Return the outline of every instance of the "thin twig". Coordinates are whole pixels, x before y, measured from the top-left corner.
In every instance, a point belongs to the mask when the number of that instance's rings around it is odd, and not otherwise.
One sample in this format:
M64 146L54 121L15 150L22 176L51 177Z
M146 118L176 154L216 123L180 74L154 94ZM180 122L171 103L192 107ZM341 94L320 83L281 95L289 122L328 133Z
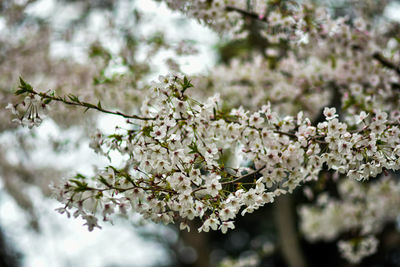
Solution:
M231 181L229 181L221 183L221 185L224 185L234 183L242 179L244 179L252 176L255 175L261 171L265 168L266 168L266 165L264 165L264 166L258 169L251 173L247 174L243 176L241 176ZM200 187L192 191L192 195L193 194L198 191L206 189L206 187Z
M268 22L267 21L266 17L259 15L255 13L244 10L233 6L227 6L224 8L228 11L234 11L239 13L247 17L261 21L266 22Z
M237 178L231 181L228 181L226 182L220 184L223 185L234 183L240 180L250 177L254 176L260 172L267 167L266 166L266 165L263 166L253 172Z
M62 102L68 105L79 106L84 107L88 109L94 109L104 113L116 115L121 116L125 118L143 120L155 120L155 118L150 118L142 117L135 115L128 115L123 113L119 111L113 111L107 110L98 105L91 104L91 103L84 102L78 101L80 102L75 102L69 101L65 98L54 96L49 95L45 93L39 92L32 90L33 91L29 91L29 93L40 96L41 98L45 99L49 99L53 101L57 101Z
M273 132L281 135L285 135L290 137L297 138L297 136L293 133L285 132L277 130L273 130L275 131Z

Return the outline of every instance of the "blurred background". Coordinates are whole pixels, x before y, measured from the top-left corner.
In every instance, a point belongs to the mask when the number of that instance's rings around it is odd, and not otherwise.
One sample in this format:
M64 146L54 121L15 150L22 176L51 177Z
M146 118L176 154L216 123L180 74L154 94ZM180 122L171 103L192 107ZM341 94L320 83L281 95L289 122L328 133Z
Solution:
M73 93L90 102L101 100L103 105L125 111L130 111L138 108L148 82L171 71L178 71L195 76L194 82L204 89L203 95L212 94L221 83L221 77L212 70L227 68L236 58L253 63L255 50L266 51L265 42L253 30L245 39L233 40L228 36L219 35L197 21L169 9L163 2L146 0L0 0L0 211L0 266L197 266L238 265L245 266L286 266L280 247L282 235L276 225L286 221L298 222L294 203L304 203L308 201L303 192L297 191L291 196L238 219L235 230L224 235L216 233L179 232L175 226L162 226L143 221L140 217L133 215L127 220L123 218L114 221L114 225L103 224L103 229L88 232L80 219L69 219L53 210L60 206L52 197L49 185L80 172L89 175L108 163L106 159L97 155L89 148L90 136L97 129L111 134L115 127L124 123L122 119L75 109L54 106L50 117L38 128L31 130L19 127L11 122L11 115L3 108L14 99L12 92L17 88L19 75L40 90L54 89L61 95ZM354 17L360 12L376 23L389 22L398 26L400 21L400 1L342 1L314 0L318 4L328 8L333 15ZM349 266L339 256L334 242L310 243L300 236L298 240L311 266ZM364 266L400 266L400 249L398 242L363 262ZM392 235L398 226L394 221L385 228L382 235ZM114 165L122 160L116 155L110 159ZM258 26L249 22L249 28ZM196 221L191 229L196 229Z

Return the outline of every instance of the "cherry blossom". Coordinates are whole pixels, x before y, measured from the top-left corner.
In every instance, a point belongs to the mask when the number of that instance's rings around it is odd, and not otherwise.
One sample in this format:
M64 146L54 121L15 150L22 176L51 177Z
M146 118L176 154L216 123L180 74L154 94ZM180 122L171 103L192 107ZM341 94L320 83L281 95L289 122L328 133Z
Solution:
M384 179L380 176L400 169L399 91L400 71L392 59L400 59L398 40L393 47L386 37L360 17L352 21L347 17L333 18L325 11L306 1L292 7L290 1L282 6L269 1L254 1L251 9L247 8L249 1L164 1L168 6L210 27L221 34L227 34L241 40L249 33L248 18L260 24L256 31L269 44L267 50L253 56L251 60L243 62L239 59L218 67L209 74L190 77L180 73L170 73L148 84L138 103L139 108L130 114L103 108L99 101L97 105L80 100L76 95L59 96L52 92L39 92L22 80L18 94L26 97L21 103L7 105L18 122L31 127L39 125L50 102L58 102L123 117L129 127L116 129L115 133L106 135L98 131L92 136L90 146L95 152L109 158L112 153L118 153L124 157L123 167L109 166L90 177L79 175L65 181L55 191L62 206L58 212L83 218L90 231L98 226L98 217L110 222L115 214L139 213L145 219L164 224L178 223L181 230L190 230L188 221L198 219L203 224L196 230L206 232L219 230L223 233L235 228L235 219L271 203L281 195L290 194L297 188L303 187L309 199L317 196L316 203L302 206L299 210L302 232L309 241L337 239L344 232L359 231L359 235L338 242L338 249L347 260L355 264L378 249L378 241L375 237L387 222L395 220L399 212L399 184L390 176ZM310 191L309 183L322 180L321 174L330 172L338 186L338 199L323 193L318 195Z

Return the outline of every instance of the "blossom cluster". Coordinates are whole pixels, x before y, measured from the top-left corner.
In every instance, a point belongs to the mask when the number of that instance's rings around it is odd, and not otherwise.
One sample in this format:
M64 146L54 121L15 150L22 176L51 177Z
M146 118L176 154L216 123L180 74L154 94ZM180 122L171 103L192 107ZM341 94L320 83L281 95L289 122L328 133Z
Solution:
M207 88L206 93L214 94L219 93L224 100L225 104L231 107L243 106L250 111L255 111L264 104L270 102L278 114L296 115L299 111L303 111L304 115L311 118L317 117L320 113L320 109L329 104L331 92L328 82L332 80L332 76L327 76L323 71L324 62L311 61L313 62L297 60L291 57L281 60L280 64L275 68L269 67L269 59L264 58L260 55L256 55L254 59L247 62L242 62L239 60L234 60L227 66L223 65L215 67L211 73L205 76L199 76L195 78L193 83L198 87L203 88ZM205 93L196 91L191 94L199 98ZM329 66L325 73L330 75L333 71ZM321 78L315 78L315 73L319 71ZM292 77L288 80L287 74Z
M229 66L219 66L206 76L197 76L191 81L183 75L175 74L161 77L131 101L125 101L123 108L141 102L140 115L128 115L103 109L100 102L96 105L84 102L73 96L68 99L30 91L22 104L8 106L21 124L31 127L41 123L43 108L48 107L42 100L53 100L126 117L129 125L108 136L96 131L90 146L98 153L108 157L112 151L120 153L124 160L122 166L109 166L91 178L80 174L57 188L58 198L64 205L59 212L85 219L89 230L99 227L98 216L109 222L115 214L139 213L145 218L156 222L180 224L180 228L190 230L188 220L202 220L202 225L197 231L219 230L224 233L235 228L235 219L274 201L279 195L289 193L306 182L319 179L322 171L337 172L343 179L339 185L339 199L324 194L319 197L316 205L303 206L300 211L301 229L309 241L337 239L342 232L359 231L353 239L340 241L337 246L345 258L354 263L375 252L378 242L373 236L398 215L399 185L392 179L369 179L387 171L400 169L400 90L400 70L395 64L400 58L400 41L387 37L360 18L351 21L347 17L332 18L326 11L304 1L293 8L292 1L233 1L229 0L195 1L165 0L168 6L198 20L219 32L234 32L237 38L245 37L250 27L245 23L257 21L256 31L266 43L266 50L252 56L252 60L234 59ZM180 42L176 54L191 54L196 51ZM179 65L172 58L167 62L174 70L179 70ZM120 85L125 88L132 81L128 78ZM124 92L115 95L126 100Z
M320 9L309 7L310 8L296 11L314 17L313 24L307 28L307 44L299 45L294 41L283 42L284 38L274 38L267 30L271 22L261 20L265 27L261 27L260 34L265 33L267 47L264 55L260 54L253 55L253 59L248 61L237 59L232 60L229 66L217 66L209 75L197 77L195 81L196 86L205 89L197 92L196 98L208 93L220 93L229 105L234 107L241 105L251 110L259 107L269 101L273 104L278 113L294 115L301 111L307 116L313 119L317 118L320 109L334 101L343 103L343 113L354 115L345 117L347 123L355 125L351 119L362 111L373 112L377 110L399 114L397 108L400 103L400 95L397 89L400 79L395 69L383 68L379 59L383 54L398 60L400 56L398 49L399 45L396 40L384 38L379 34L373 31L369 31L370 26L363 19L359 18L352 23L346 18L331 18L328 13Z
M359 262L362 258L375 252L377 241L372 241L371 249L363 250L364 245L357 246L357 249L353 249L358 240L380 232L387 223L395 220L400 212L400 183L392 178L386 177L385 179L372 182L366 184L360 183L351 179L345 179L338 185L339 199L329 196L325 193L319 196L315 205L306 205L301 207L299 211L301 218L301 229L307 239L312 241L319 240L333 240L343 233L352 232L356 232L355 241L342 241L338 243L339 249L342 253L344 257L353 262Z
M48 112L48 106L39 95L27 95L22 103L16 104L9 103L6 108L10 110L12 114L16 117L13 122L17 123L23 126L27 126L28 128L32 128L35 126L39 126Z
M349 241L340 241L338 242L338 246L340 251L347 260L352 263L359 263L363 258L372 254L376 252L378 245L378 241L375 237L371 236L366 237Z
M245 26L246 24L241 15L250 15L251 17L267 23L268 25L262 33L272 41L283 40L300 43L307 39L307 32L306 28L311 26L311 24L317 24L323 21L325 13L321 11L317 15L310 20L312 13L311 11L314 7L309 3L302 4L291 1L270 1L258 0L249 2L245 0L223 0L201 1L164 0L170 9L182 11L186 16L194 18L211 27L218 32L227 32L235 34L238 37L244 37L249 33Z
M241 1L229 0L203 1L165 0L166 4L173 10L178 10L184 13L186 16L196 18L201 22L212 27L218 31L223 31L230 30L233 28L240 29L240 24L242 23L240 19L240 15L231 12L227 12L226 6L231 5L236 5L242 7L246 7L246 1L240 0Z
M338 121L335 108L325 108L324 113L326 120L315 126L301 112L295 117L288 116L281 118L267 104L258 111L251 113L242 108L234 109L228 112L221 110L218 95L202 103L188 97L184 92L193 85L186 77L172 75L160 78L159 82L152 84L152 94L142 105L141 112L147 119L132 123L132 129L123 129L107 137L97 134L92 146L105 155L114 149L128 158L124 168L108 167L92 179L80 176L67 182L60 190L59 199L66 205L59 211L66 212L73 207L77 208L75 215L88 219L89 230L98 225L94 215L100 209L106 222L117 209L124 214L129 209L152 221L167 223L181 222L181 229L189 229L186 221L198 218L204 222L198 231L221 230L224 234L229 228L233 229L235 216L252 212L265 204L273 202L275 197L291 192L304 182L317 179L324 163L331 169L357 180L365 180L380 173L385 169L399 169L400 143L399 128L385 113L377 111L367 122L364 115L359 115L360 127L350 131L345 123ZM229 152L237 159L231 162L222 160Z

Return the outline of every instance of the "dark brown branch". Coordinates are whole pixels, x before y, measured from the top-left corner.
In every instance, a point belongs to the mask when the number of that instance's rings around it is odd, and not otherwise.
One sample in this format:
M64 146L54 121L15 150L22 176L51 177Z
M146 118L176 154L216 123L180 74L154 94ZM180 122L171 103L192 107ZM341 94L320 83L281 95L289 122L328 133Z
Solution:
M297 138L296 134L287 132L280 131L278 130L274 130L274 134L275 133L282 135L284 135L294 138L298 139Z
M251 177L262 171L262 170L266 168L266 165L265 165L251 173L245 175L237 178L231 181L228 181L220 184L222 185L234 183L240 180Z
M238 177L235 179L234 180L221 183L221 185L231 184L243 179L248 178L255 175L261 171L265 168L266 168L266 165L263 166L253 172L250 173L242 176ZM204 187L200 187L192 191L192 194L198 191L206 189L206 187L202 186Z
M266 17L258 15L258 14L241 9L233 6L227 6L224 8L228 11L232 11L237 12L243 15L243 16L258 20L260 21L267 22L267 21Z
M381 54L377 52L376 52L371 56L378 61L384 66L395 71L396 71L396 73L400 75L400 66L392 62L387 59Z

